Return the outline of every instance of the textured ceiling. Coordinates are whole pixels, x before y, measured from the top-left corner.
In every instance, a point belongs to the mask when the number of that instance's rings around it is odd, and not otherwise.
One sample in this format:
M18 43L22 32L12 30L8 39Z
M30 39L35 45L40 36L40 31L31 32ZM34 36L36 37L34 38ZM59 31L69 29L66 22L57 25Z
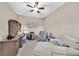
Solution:
M39 2L39 6L38 4L39 7L44 7L45 9L44 10L40 10L40 13L34 12L29 12L33 9L27 6L27 4L28 4L33 6L34 4L34 2L25 2L27 3L21 2L10 2L8 3L11 7L16 13L18 15L27 16L38 17L43 18L47 16L55 10L62 6L64 3L62 2Z

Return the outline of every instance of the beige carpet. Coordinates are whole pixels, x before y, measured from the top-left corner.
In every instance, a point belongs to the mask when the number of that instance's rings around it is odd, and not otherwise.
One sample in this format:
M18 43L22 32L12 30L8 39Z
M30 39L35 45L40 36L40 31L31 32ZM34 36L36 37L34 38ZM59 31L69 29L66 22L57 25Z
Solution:
M37 45L37 41L35 40L30 40L28 41L24 44L22 48L20 48L18 53L17 56L33 56L33 50L36 45Z

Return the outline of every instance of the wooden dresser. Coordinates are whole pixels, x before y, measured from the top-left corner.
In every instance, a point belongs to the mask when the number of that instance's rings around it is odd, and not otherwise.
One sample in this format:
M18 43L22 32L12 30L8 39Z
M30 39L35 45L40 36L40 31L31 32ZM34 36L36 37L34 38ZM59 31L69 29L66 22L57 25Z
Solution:
M15 37L14 39L10 40L0 41L0 56L16 56L18 52L20 41L19 37Z

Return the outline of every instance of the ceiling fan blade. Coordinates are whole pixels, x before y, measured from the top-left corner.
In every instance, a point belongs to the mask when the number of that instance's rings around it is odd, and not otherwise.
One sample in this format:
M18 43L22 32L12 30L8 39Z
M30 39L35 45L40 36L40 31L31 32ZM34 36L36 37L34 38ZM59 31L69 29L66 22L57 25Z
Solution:
M35 11L33 10L29 11L31 12Z
M30 5L26 5L29 7L34 8Z
M37 11L37 13L40 13L40 11Z
M44 10L44 7L40 7L37 9L41 9Z
M38 5L39 2L35 2L35 5Z
M35 3L34 7L38 7L38 3L40 2L35 2Z

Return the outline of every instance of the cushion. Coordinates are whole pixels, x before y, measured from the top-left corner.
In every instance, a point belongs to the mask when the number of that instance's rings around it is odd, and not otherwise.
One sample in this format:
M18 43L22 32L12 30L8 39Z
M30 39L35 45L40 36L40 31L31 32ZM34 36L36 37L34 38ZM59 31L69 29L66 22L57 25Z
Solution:
M57 39L51 39L50 42L57 46L68 47L70 47L63 41L65 40Z

